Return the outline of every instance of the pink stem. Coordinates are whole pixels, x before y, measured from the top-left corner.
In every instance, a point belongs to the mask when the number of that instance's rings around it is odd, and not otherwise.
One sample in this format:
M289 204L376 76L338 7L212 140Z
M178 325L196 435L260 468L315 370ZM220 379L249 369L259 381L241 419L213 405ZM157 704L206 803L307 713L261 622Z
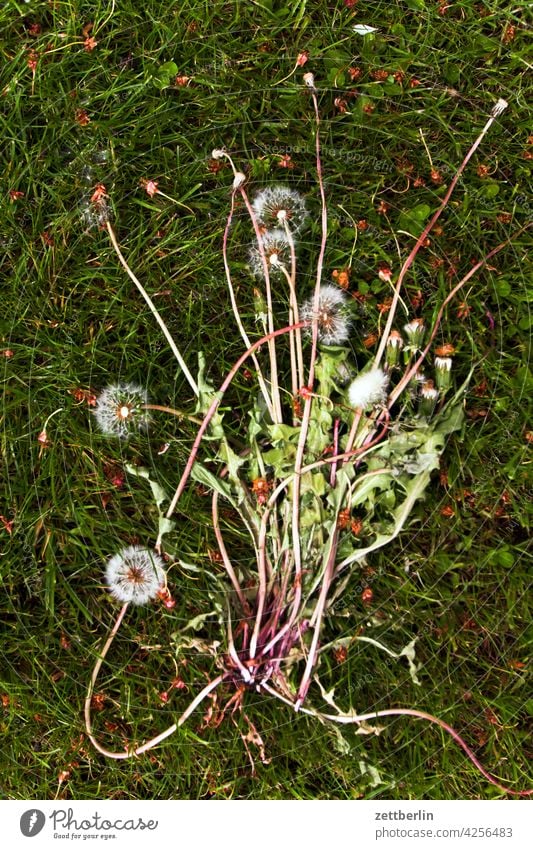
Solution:
M227 573L238 597L245 615L249 608L230 560L226 549L220 528L219 522L218 505L218 492L214 489L212 497L212 512L213 526L222 559Z
M494 116L490 117L476 140L471 147L453 178L447 191L439 207L422 232L404 263L400 271L387 321L373 367L377 368L382 358L395 314L402 282L407 272L417 255L427 236L447 205L450 198L460 177L469 161L481 142L494 120Z
M393 708L360 715L349 716L325 714L308 708L301 707L300 712L326 720L344 724L358 724L365 721L373 720L388 716L411 716L424 719L438 726L449 734L462 749L475 766L487 780L503 792L521 797L533 796L533 789L523 790L515 790L504 785L485 768L472 750L454 728L449 725L441 719L423 711L413 709ZM296 703L267 684L261 686L268 692L290 706L296 707Z

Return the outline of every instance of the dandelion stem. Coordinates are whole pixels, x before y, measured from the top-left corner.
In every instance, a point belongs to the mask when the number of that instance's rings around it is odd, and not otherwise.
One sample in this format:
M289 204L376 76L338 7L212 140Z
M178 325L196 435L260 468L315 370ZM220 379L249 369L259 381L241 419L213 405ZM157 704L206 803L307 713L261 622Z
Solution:
M388 405L390 409L411 379L417 372L420 366L423 362L430 349L443 317L445 309L449 303L463 286L493 257L523 232L531 226L530 222L521 228L506 240L493 249L474 265L462 279L457 283L446 297L441 306L438 312L429 337L429 341L417 360L413 364L406 372L389 396Z
M401 285L406 274L415 259L427 236L446 207L458 181L466 166L495 119L496 115L492 114L468 152L457 170L439 207L426 225L400 270L385 328L383 332L372 368L378 368L382 359L392 326L400 295Z
M243 325L238 307L232 282L231 273L228 261L227 250L228 239L234 212L236 190L233 190L231 196L231 204L223 236L223 260L228 288L234 316L242 338L247 348L250 348L251 343ZM257 358L254 353L252 360L257 372L260 388L271 417L274 421L274 412L271 398L269 393Z
M451 726L441 719L423 711L415 709L401 708L386 709L359 715L344 714L334 715L322 713L311 708L299 707L300 712L325 720L345 724L357 724L385 717L404 716L410 716L422 719L436 725L448 733L463 750L480 773L491 783L504 793L510 794L521 797L527 797L533 795L533 789L523 790L516 790L503 784L486 769L458 732ZM274 688L265 683L260 684L266 691L286 704L297 709L297 703L280 693Z
M241 184L238 189L249 213L257 240L259 253L261 258L265 280L265 287L267 306L267 314L269 335L268 336L268 345L270 361L272 390L272 402L274 410L274 414L273 418L275 422L282 423L283 419L280 396L275 343L273 333L274 329L273 316L272 293L271 289L269 269L262 236L256 216L244 188Z
M180 419L185 419L195 424L201 424L202 420L179 409L169 407L164 405L150 404L143 404L140 409L164 412L174 416Z
M227 573L238 597L243 609L244 615L248 609L248 605L243 593L228 555L223 539L219 524L218 505L218 492L213 489L212 502L212 512L213 526L219 549Z
M296 255L294 239L286 219L283 220L285 232L289 245L291 257L291 268L290 277L287 277L294 316L294 323L299 323L299 313L298 302L296 294ZM301 331L298 329L294 334L296 342L296 349L298 368L298 388L303 386L305 378L304 373L303 353L302 346Z
M129 603L125 603L121 608L105 643L95 664L91 677L84 705L84 712L86 732L94 747L101 753L108 757L119 759L127 758L129 756L127 752L119 753L114 753L101 746L93 735L92 728L91 705L94 688L99 672L109 649L118 631L129 606Z
M195 381L187 367L179 350L166 325L152 300L138 279L129 266L122 253L119 246L111 223L108 221L106 225L110 240L120 262L128 275L138 289L160 327L168 343L178 362L183 373L195 395L199 398L199 390Z

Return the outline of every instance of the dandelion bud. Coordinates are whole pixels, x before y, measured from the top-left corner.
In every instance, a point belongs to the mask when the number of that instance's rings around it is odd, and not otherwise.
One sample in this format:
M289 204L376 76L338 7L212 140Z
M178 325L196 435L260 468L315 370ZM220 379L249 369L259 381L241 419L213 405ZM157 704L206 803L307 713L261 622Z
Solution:
M508 103L502 98L500 98L492 109L491 114L493 118L497 117L508 107Z
M397 330L392 330L387 340L386 349L386 359L387 365L391 368L398 364L399 356L404 344L401 334Z
M416 350L420 348L425 334L425 327L424 320L420 318L416 318L404 326L404 330L408 339L409 347Z
M443 394L451 387L451 377L452 359L449 357L435 357L435 381L438 389Z
M233 185L233 189L236 190L245 182L246 178L245 174L241 172L236 172L234 178Z
M350 322L346 314L346 295L339 289L332 285L321 285L317 309L315 311L315 300L314 295L307 299L300 307L300 318L304 321L317 322L319 341L326 345L339 345L346 341L349 337ZM307 331L312 334L312 326Z
M434 386L433 381L428 380L421 386L419 406L419 413L426 418L430 418L433 413L439 396L439 392Z
M106 581L114 598L122 603L145 604L156 597L165 586L166 580L163 559L154 552L139 546L129 546L118 553L109 560L106 567L105 576Z
M97 396L94 414L98 424L103 433L121 438L126 438L136 429L146 429L149 422L149 416L144 408L147 401L147 394L143 388L131 383L109 385Z
M383 403L386 398L386 391L389 378L379 367L358 376L351 384L348 390L348 396L350 405L355 409L366 409L374 404Z

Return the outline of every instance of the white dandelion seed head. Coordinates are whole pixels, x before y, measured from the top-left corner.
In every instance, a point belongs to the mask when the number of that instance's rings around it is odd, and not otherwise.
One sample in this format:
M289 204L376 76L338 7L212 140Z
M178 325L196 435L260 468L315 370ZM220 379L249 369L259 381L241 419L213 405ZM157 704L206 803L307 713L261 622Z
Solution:
M297 192L281 185L267 187L256 195L252 205L259 224L267 228L279 228L285 220L292 233L300 231L308 218L308 214L303 197Z
M149 415L142 407L149 401L146 391L141 387L132 383L111 384L103 390L97 398L94 412L99 428L103 433L124 439L136 430L146 429L149 423Z
M451 371L452 365L452 359L448 357L440 357L436 356L434 363L436 369L442 371L447 372Z
M79 206L81 219L87 231L93 229L104 229L106 225L113 217L110 208L104 199L98 204L92 204L88 199L84 199Z
M156 597L159 591L166 587L166 575L162 558L154 552L139 546L130 546L123 549L108 561L105 572L105 579L114 598L122 603L145 604Z
M278 228L265 232L262 237L262 243L266 258L267 263L269 270L280 274L282 266L289 268L291 263L290 246L289 242L284 231ZM264 277L264 269L261 254L258 245L256 244L250 248L249 257L249 264L253 274L259 277Z
M374 404L383 403L386 398L386 393L389 377L379 368L373 369L356 377L349 387L348 394L350 405L355 409L359 408L366 409Z
M307 299L300 307L300 318L304 321L317 321L318 329L318 340L325 345L340 345L349 338L350 322L346 312L346 305L347 299L343 291L333 285L325 284L320 287L318 310L314 309L314 295ZM312 327L308 327L307 332L312 334Z
M217 160L226 156L226 152L222 149L219 149L215 148L214 150L213 148L211 155L212 159L213 159Z

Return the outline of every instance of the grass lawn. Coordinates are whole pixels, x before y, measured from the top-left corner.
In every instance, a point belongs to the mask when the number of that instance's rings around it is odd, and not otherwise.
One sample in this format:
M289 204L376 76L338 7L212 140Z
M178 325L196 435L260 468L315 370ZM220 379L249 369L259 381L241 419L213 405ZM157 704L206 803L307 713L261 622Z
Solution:
M401 315L433 316L449 290L483 255L508 238L510 244L470 281L447 310L437 341L455 345L453 378L457 387L474 368L465 403L465 424L450 439L440 468L398 539L369 557L325 619L324 641L363 633L398 652L416 636L417 687L404 658L396 661L364 642L320 655L321 681L345 710L418 707L443 718L460 732L486 767L515 789L531 787L528 682L528 528L531 513L530 328L527 257L531 230L512 236L531 219L532 136L528 136L526 3L418 0L300 0L92 2L81 0L7 0L0 11L0 292L0 574L1 578L0 789L6 799L282 798L503 799L440 729L405 717L382 721L379 736L324 725L263 694L247 692L243 709L265 746L250 744L253 769L243 741L251 726L239 712L217 726L203 722L209 699L169 741L136 759L111 762L95 751L84 733L83 704L93 664L117 610L103 582L104 563L125 544L155 544L157 515L148 481L126 474L127 463L156 469L159 483L173 492L198 428L191 421L155 415L150 430L127 441L111 440L97 430L90 397L118 379L147 386L152 402L193 411L195 398L146 305L122 268L89 200L98 184L104 184L121 249L158 308L194 374L200 349L215 387L244 350L232 317L221 251L233 175L225 160L211 160L212 148L227 148L253 189L283 182L303 193L311 215L301 248L302 295L309 296L320 239L320 200L316 183L313 107L301 76L312 70L318 91L329 236L323 278L348 267L357 316L349 344L359 365L365 364L383 327L392 286L382 268L398 270L499 97L509 102L465 170L448 206L405 280ZM212 576L221 577L209 504L199 485L186 488L169 541L179 557L168 576L176 607L158 604L129 611L98 681L95 718L98 735L112 748L155 735L175 720L216 670L213 658L195 649L194 640L222 640L217 613L224 601ZM240 207L229 239L232 270L247 321L253 328L254 308L248 262L249 223ZM241 371L225 409L237 437L251 389ZM224 533L236 559L245 555L242 534L228 515ZM202 614L196 630L183 627ZM354 26L377 28L364 36Z

